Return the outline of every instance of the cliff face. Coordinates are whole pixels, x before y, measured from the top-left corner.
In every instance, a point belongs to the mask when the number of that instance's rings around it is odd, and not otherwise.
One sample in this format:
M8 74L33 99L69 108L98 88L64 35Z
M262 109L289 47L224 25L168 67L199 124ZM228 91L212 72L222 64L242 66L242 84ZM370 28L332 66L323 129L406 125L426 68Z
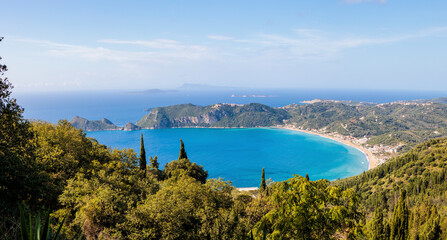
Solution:
M186 104L164 107L155 108L135 124L142 128L161 128L184 127L248 127L269 126L282 124L283 120L290 118L285 110L272 108L265 105L252 103L244 105L228 104L217 104L203 107L190 104Z
M77 116L75 116L70 122L73 126L79 129L81 129L85 131L91 131L112 130L122 130L122 128L117 126L114 124L109 120L105 118L104 118L100 120L93 120L91 121L81 117Z

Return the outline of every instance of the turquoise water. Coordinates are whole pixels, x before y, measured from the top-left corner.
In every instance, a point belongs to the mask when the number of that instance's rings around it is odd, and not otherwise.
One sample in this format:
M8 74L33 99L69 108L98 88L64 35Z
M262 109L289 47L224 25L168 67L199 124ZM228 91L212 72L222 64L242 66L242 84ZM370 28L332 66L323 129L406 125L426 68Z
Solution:
M208 170L209 178L216 178L221 177L232 182L235 187L251 187L260 185L261 169L265 167L266 179L270 178L274 181L281 181L290 178L295 174L304 175L308 173L312 180L324 178L331 180L348 177L359 174L368 169L368 163L364 154L353 147L322 137L290 130L270 128L229 129L185 128L179 129L163 129L132 131L108 131L88 132L87 136L95 138L101 143L114 148L134 148L138 153L140 145L140 134L144 133L145 148L148 157L157 155L161 167L168 162L178 158L179 148L179 138L183 139L188 156L190 160L204 166L205 170Z

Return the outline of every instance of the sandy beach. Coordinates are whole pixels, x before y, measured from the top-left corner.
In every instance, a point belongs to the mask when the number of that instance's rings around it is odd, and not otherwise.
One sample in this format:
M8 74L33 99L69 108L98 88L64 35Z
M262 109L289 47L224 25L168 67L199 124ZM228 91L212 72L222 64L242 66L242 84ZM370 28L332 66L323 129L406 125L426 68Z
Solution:
M300 129L291 127L278 127L281 128L291 130L298 131L310 134L312 134L331 139L356 148L365 154L369 163L369 169L372 169L379 165L380 162L370 151L363 147L352 142L345 140L339 139L335 137L324 134L319 133Z
M240 191L252 192L258 190L258 187L244 187L242 188L236 188Z

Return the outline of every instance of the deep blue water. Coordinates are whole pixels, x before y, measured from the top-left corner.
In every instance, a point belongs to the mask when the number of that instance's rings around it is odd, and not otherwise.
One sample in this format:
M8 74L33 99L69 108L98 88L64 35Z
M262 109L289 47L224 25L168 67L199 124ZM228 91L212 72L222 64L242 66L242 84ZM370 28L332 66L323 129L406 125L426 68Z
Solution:
M120 126L124 126L128 121L134 123L146 114L145 109L176 104L190 103L198 105L208 105L218 103L233 103L242 104L256 102L266 104L273 107L278 107L300 102L304 100L320 99L349 100L382 103L401 100L427 99L447 96L447 92L399 91L348 90L311 90L307 89L275 90L231 89L213 90L193 90L174 92L146 94L128 92L130 91L84 92L40 93L30 93L14 94L18 101L25 109L25 118L45 120L54 123L61 119L71 120L76 115L92 120L97 120L105 117ZM264 95L268 97L242 97L242 95Z
M236 187L251 187L259 185L262 168L266 170L266 177L276 181L286 180L296 174L304 176L307 172L312 180L325 178L330 180L352 176L367 170L368 163L364 154L355 148L318 136L290 130L267 128L237 129L222 129L185 128L181 129L163 129L132 131L108 131L88 132L87 136L95 138L100 142L111 147L140 149L140 134L144 133L145 148L148 157L157 155L161 167L168 162L178 158L180 144L178 139L182 138L190 160L204 166L205 170L208 170L210 179L221 177L232 182Z

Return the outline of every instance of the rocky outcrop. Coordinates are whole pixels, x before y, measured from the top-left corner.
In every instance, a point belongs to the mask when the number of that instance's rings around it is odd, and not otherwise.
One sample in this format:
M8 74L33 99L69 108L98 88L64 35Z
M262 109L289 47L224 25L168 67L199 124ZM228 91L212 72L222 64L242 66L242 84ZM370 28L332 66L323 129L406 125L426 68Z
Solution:
M121 130L124 128L119 127L114 124L109 120L105 118L104 118L100 120L88 120L84 118L77 116L75 116L70 122L73 126L79 129L81 129L85 131L92 131L113 130Z
M140 130L141 128L132 123L128 122L123 129L125 131L129 131Z

